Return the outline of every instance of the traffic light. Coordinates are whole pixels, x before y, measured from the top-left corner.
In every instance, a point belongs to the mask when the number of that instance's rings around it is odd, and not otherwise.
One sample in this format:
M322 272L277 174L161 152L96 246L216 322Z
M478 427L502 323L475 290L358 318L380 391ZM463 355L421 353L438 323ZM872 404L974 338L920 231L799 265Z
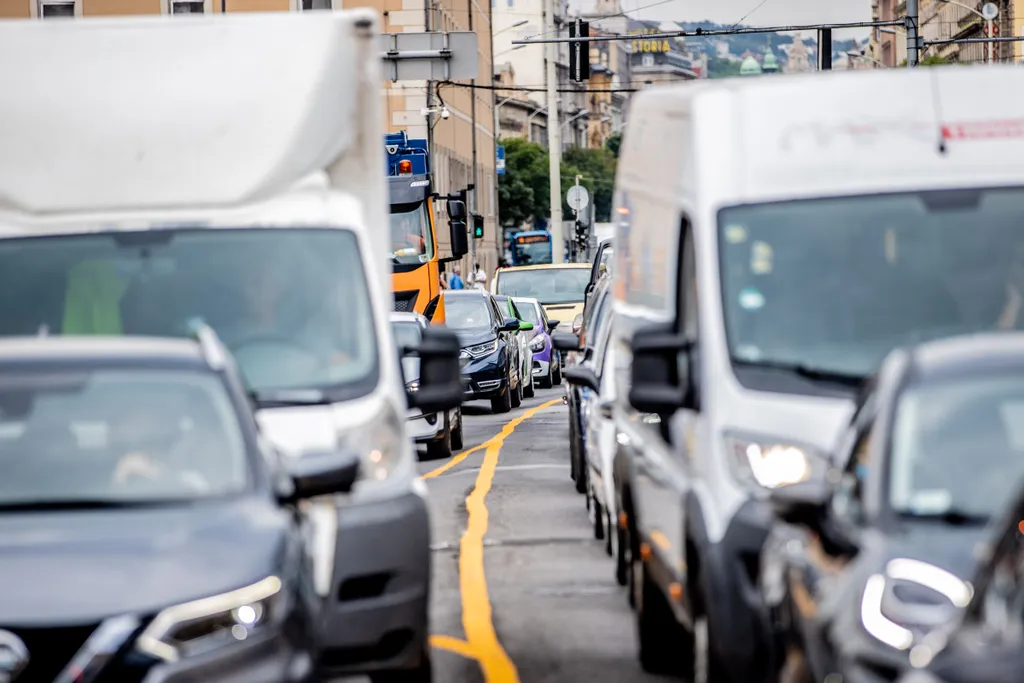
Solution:
M476 239L482 239L484 236L484 219L482 215L477 214L473 214L473 237Z
M587 241L588 235L588 226L581 221L577 220L575 224L575 232L577 241L582 243Z
M587 81L590 77L590 42L572 41L569 45L569 56L570 78L577 83ZM569 38L584 38L589 37L589 23L577 18L574 23L569 25Z

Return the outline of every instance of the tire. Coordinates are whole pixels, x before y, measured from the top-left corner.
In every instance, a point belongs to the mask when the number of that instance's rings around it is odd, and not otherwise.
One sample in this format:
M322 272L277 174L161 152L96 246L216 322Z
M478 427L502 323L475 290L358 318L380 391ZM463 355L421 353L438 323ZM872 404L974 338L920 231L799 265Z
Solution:
M690 650L693 654L691 659L692 665L692 680L696 683L727 683L730 679L721 661L710 646L719 636L715 634L707 614L707 591L699 574L697 583L700 587L698 598L694 607L694 632L689 636Z
M590 506L593 517L593 529L595 540L605 540L604 523L604 518L605 512L603 508L592 493L588 493L591 502Z
M521 406L523 398L523 378L519 375L515 391L510 395L511 405L512 408L517 408Z
M569 448L570 470L570 478L575 483L579 477L577 467L577 446L578 442L577 433L577 423L573 416L571 407L569 413Z
M523 393L524 397L529 398L534 398L536 393L535 388L532 372L532 366L527 372L528 379L526 380L526 384Z
M561 369L560 360L556 363L554 363L554 369L552 377L552 381L553 385L560 385L562 382L562 374Z
M581 437L577 437L575 451L576 457L575 467L577 472L577 476L575 482L575 489L577 493L583 494L587 492L588 480L588 469L581 441Z
M498 414L508 413L512 407L511 401L512 399L511 395L512 389L509 385L500 396L491 399L492 412Z
M617 557L618 536L616 531L617 527L613 522L612 514L610 510L605 510L604 522L605 524L605 550L607 555L613 558Z
M539 378L539 382L540 388L549 389L553 387L553 360L549 364L549 368L546 376Z
M458 418L458 427L451 431L451 448L456 451L464 448L463 431L463 416L460 408L457 412Z
M427 449L428 459L433 460L450 458L452 454L452 431L448 416L445 414L444 422L445 426L443 434L441 438L427 443Z
M627 531L616 524L615 527L615 533L617 541L617 547L615 551L616 570L615 574L617 583L621 586L627 586L629 582L628 571L629 573L629 567L628 563L629 559L628 546L629 540Z
M371 683L433 683L432 669L432 665L429 653L427 650L422 654L420 663L415 669L385 671L373 673L370 676Z
M638 566L636 592L636 613L639 659L644 671L654 674L682 676L693 681L690 675L693 671L693 637L676 621L668 601L646 571L646 565L636 556L633 561Z

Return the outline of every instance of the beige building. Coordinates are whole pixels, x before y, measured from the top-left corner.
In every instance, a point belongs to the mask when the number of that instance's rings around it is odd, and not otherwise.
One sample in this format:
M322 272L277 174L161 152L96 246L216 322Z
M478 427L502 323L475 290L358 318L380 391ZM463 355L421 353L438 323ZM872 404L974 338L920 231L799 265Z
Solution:
M522 90L516 83L515 70L510 63L497 65L494 78L496 89L496 101L499 139L518 138L537 143L547 147L547 109L529 96L531 92Z
M435 189L442 193L454 192L473 182L477 187L474 210L485 217L485 238L474 241L479 261L488 273L493 272L498 263L497 202L497 180L495 174L494 113L493 107L490 5L478 0L457 3L453 0L0 0L0 18L51 18L114 15L154 15L158 14L325 10L358 7L371 7L381 12L383 32L406 32L475 30L478 37L479 89L470 88L468 82L444 84L410 81L383 84L382 95L385 99L385 130L390 131L406 130L411 138L432 138ZM437 215L442 254L448 249L446 216ZM450 111L447 119L424 110L435 108L439 111L442 104ZM468 272L468 256L462 272Z

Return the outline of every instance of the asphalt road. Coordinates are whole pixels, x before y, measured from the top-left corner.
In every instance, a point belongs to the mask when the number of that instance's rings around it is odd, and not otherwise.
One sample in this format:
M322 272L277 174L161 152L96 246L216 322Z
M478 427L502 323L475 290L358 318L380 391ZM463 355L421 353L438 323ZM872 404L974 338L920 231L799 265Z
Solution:
M567 410L562 403L563 387L537 391L537 396L507 415L492 415L486 402L469 403L464 409L466 450L447 461L420 461L420 470L430 490L433 532L432 646L435 678L439 683L575 683L618 683L666 680L644 674L637 663L634 624L624 589L615 584L612 560L604 553L603 542L594 540L583 497L575 492L569 476Z

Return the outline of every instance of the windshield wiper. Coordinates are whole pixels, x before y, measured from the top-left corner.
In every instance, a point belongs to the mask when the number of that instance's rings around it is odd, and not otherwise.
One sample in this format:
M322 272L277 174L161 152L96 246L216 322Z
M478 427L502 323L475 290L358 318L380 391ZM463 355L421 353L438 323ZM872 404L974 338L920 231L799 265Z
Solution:
M305 406L330 405L332 402L326 393L318 389L293 389L291 390L282 390L262 391L254 390L249 392L250 397L258 406L265 407Z
M959 508L950 508L940 512L917 512L909 510L897 511L901 519L934 521L953 526L986 526L990 520L990 515L966 511Z
M178 499L124 500L94 499L83 499L51 500L0 503L0 512L30 512L43 511L126 509L132 508L154 507L185 504L191 501Z
M771 369L789 372L810 380L831 382L855 387L861 385L865 379L864 375L827 370L799 363L788 363L772 361L754 361L732 358L733 365L742 367Z

